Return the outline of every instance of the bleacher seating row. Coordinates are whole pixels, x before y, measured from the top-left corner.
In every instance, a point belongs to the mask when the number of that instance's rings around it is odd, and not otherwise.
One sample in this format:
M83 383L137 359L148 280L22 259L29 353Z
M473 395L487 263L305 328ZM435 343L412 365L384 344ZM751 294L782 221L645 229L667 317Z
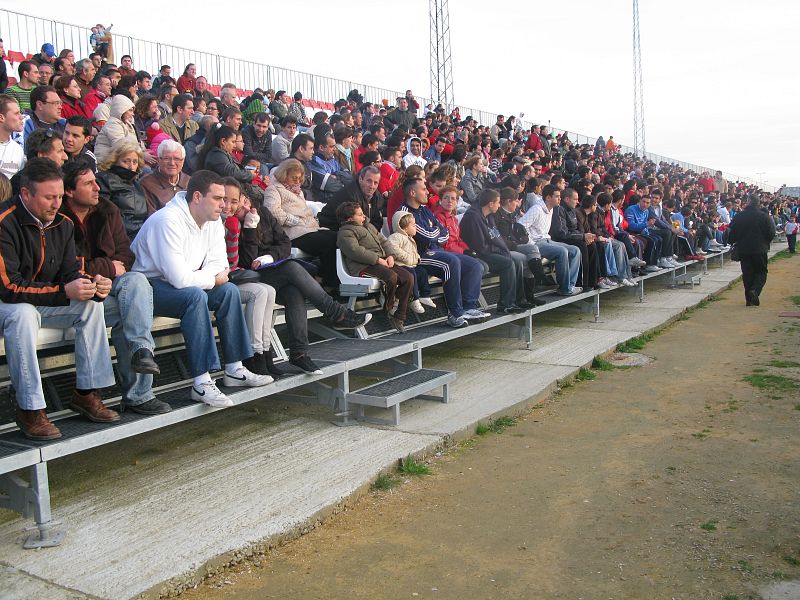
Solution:
M329 406L338 425L353 424L353 418L397 426L400 416L400 403L414 397L447 402L447 386L457 374L422 368L423 349L493 328L511 325L531 349L533 342L533 316L572 303L585 303L599 317L601 295L615 290L590 290L571 297L559 297L546 290L542 294L546 304L515 315L494 315L486 321L459 330L445 326L446 312L440 286L434 286L434 297L441 298L440 307L423 315L411 315L405 334L396 333L381 312L352 338L327 327L318 311L309 309L309 331L317 336L311 345L310 355L324 373L318 376L296 373L261 388L222 389L237 405L274 395L299 397ZM158 318L153 322L157 356L163 372L154 384L158 398L171 404L173 411L164 415L145 416L129 411L123 411L121 421L109 424L91 423L52 400L72 390L74 372L70 334L44 329L39 333L42 375L52 417L64 435L58 440L39 442L27 440L13 424L0 425L0 488L6 489L6 496L0 496L0 506L34 518L37 530L25 542L26 549L59 545L63 534L55 530L50 505L47 464L50 460L172 425L221 410L190 401L188 391L191 380L185 367L185 351L177 320ZM342 280L341 294L359 311L374 311L379 307L378 288L372 278L346 278ZM378 366L388 366L390 370L380 381L357 390L350 390L350 379L366 368L373 372ZM694 262L690 261L677 268L667 269L639 277L639 301L644 301L644 281L669 274L674 285ZM483 280L481 305L487 309L496 304L498 279L491 274ZM282 310L276 310L276 328L272 341L280 360L287 359L278 335L283 319ZM10 394L7 367L0 368L0 386ZM389 411L390 419L381 419L364 407L379 407ZM120 402L117 389L105 403L112 406ZM30 481L25 481L15 471L30 470ZM428 394L437 388L443 389L440 397ZM721 266L725 252L719 252L708 257L719 256ZM700 265L706 273L708 260ZM0 363L5 356L0 348Z

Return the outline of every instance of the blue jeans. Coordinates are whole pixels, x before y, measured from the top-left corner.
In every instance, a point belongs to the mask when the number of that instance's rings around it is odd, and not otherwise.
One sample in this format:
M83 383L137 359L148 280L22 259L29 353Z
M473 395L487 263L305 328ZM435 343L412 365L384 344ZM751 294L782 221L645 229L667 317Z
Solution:
M26 303L8 304L0 302L0 326L5 342L5 349L11 381L16 391L17 403L22 410L37 410L46 408L36 350L39 327L62 329L75 328L75 356L76 388L86 390L108 387L114 385L114 377L106 331L103 303L90 301L72 301L66 306L35 306Z
M568 293L575 287L580 271L582 259L580 250L577 246L546 240L536 242L542 257L555 262L556 277L560 291L564 293Z
M130 405L137 405L148 401L155 397L152 391L153 375L134 372L131 368L130 361L134 353L143 348L154 351L155 346L151 331L153 314L153 292L148 280L142 273L128 272L113 280L111 291L103 303L105 312L106 325L112 328L111 335L117 355L117 362L123 401Z
M426 272L438 277L443 281L444 294L450 314L456 317L461 316L465 310L477 308L483 270L479 261L472 257L439 250L427 252L421 256L420 264L425 267Z
M612 244L609 242L596 242L599 246L598 250L601 250L603 253L605 273L605 277L615 277L619 275L615 254Z
M250 338L241 304L241 299L237 286L229 282L209 290L192 287L178 289L161 279L149 279L153 290L153 306L155 315L180 319L189 361L190 376L196 377L208 372L220 369L220 362L215 342L209 310L214 311L225 362L232 363L252 357L253 353Z

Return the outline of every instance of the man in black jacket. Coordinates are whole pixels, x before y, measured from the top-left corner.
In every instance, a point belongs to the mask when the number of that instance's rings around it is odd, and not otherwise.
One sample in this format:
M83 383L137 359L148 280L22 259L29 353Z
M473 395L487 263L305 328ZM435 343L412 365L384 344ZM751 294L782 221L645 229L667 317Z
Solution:
M570 187L562 191L560 204L554 207L550 231L549 233L553 241L561 242L578 247L581 251L582 261L581 277L582 281L581 286L585 289L597 287L599 275L599 265L597 249L594 243L594 235L590 233L584 234L579 230L575 210L578 199L578 192Z
M336 231L340 228L336 216L337 207L346 202L357 202L370 223L380 232L383 226L383 196L377 192L380 179L380 170L374 166L367 166L360 171L356 180L349 183L340 191L334 194L332 198L317 215L320 225Z
M270 121L268 115L264 112L259 112L254 115L254 121L252 125L245 126L242 130L242 136L244 144L244 156L258 159L262 164L262 170L267 173L267 165L272 163L271 149L272 143L272 135L269 130Z
M48 419L36 352L39 327L64 329L74 327L76 387L69 407L96 422L119 421L119 414L105 407L97 390L115 384L106 331L102 301L111 291L112 281L100 275L91 278L83 270L82 261L77 257L71 220L59 213L64 189L61 170L49 159L32 158L23 170L20 195L0 205L0 328L5 341L7 362L18 405L16 419L22 433L32 440L48 440L60 437L62 433Z
M768 270L768 262L767 255L772 240L775 236L775 227L770 215L761 210L760 200L758 196L752 195L745 209L736 215L730 225L730 241L735 244L738 250L747 306L760 306L759 296L767 280Z
M500 279L500 296L497 306L498 312L502 314L514 314L532 306L525 301L522 266L512 259L508 248L495 224L494 215L500 208L500 193L496 190L487 188L480 193L477 205L472 206L463 216L460 225L461 237L478 257L487 263L491 271L498 274Z

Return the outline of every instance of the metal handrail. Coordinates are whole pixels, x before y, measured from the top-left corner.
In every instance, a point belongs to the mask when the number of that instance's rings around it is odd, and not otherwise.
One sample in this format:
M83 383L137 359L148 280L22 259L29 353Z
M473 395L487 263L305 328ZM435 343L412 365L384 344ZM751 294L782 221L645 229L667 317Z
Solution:
M155 75L162 64L171 64L176 74L185 65L192 63L196 65L197 73L205 76L211 84L235 83L239 89L250 90L257 88L292 91L299 90L308 98L323 101L332 101L346 97L351 90L358 89L366 101L380 104L404 95L404 92L255 62L247 59L236 58L128 36L114 30L113 34L115 58L128 54L135 58L134 65L140 68L144 65ZM89 42L90 28L25 14L0 8L0 32L5 32L5 48L20 51L23 47L35 52L45 43L50 42L57 48L70 48L78 56L87 56L92 52ZM444 106L448 113L458 105L462 118L471 115L480 123L490 125L494 123L499 112L487 111L455 104ZM664 162L675 164L698 173L705 171L715 173L714 169L647 152L644 157L657 163ZM576 143L594 144L597 138L567 130ZM723 172L725 179L759 185L754 179ZM417 97L421 106L438 103L428 98ZM523 128L528 130L535 122L519 120ZM635 153L633 148L623 145L619 147L623 153ZM762 190L775 191L775 187L761 184ZM555 132L566 131L557 127L550 127ZM536 122L543 125L546 120Z

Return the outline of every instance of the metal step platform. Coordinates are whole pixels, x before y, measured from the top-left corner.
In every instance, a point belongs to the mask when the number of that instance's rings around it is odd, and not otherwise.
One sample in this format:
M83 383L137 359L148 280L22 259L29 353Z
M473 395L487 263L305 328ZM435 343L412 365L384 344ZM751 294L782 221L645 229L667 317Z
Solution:
M418 398L448 402L448 387L456 378L456 372L427 369L422 368L383 381L345 395L348 404L357 405L357 420L383 425L399 426L400 414L400 404L408 399ZM392 411L390 418L386 419L365 415L365 406L384 408ZM441 387L442 396L433 396L426 393Z

